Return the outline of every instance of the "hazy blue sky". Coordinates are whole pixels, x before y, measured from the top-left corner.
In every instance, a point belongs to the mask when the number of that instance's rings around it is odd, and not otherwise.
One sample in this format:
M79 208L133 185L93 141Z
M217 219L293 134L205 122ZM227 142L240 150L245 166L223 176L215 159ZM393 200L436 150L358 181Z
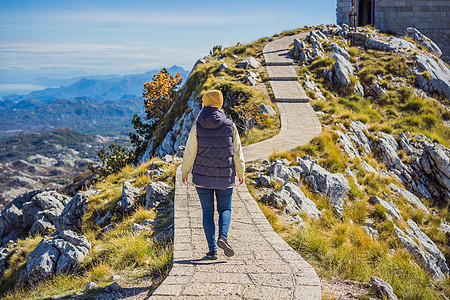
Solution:
M76 70L82 70L87 74L103 74L141 72L174 64L190 69L197 59L206 55L215 44L230 46L240 42L244 43L285 30L310 25L335 23L335 0L295 1L237 1L233 0L219 1L174 0L170 1L163 1L65 0L52 1L40 0L0 0L0 69L32 69L61 67Z

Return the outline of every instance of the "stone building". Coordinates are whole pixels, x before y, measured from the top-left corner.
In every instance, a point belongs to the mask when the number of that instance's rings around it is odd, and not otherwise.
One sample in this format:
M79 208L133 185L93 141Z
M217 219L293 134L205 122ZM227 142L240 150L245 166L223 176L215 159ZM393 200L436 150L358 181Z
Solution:
M450 0L442 0L438 1L430 0L362 0L337 0L337 25L349 24L349 15L351 12L352 1L355 5L355 9L357 16L357 26L371 25L382 31L389 31L404 34L406 27L414 27L433 40L441 49L447 61L450 56Z

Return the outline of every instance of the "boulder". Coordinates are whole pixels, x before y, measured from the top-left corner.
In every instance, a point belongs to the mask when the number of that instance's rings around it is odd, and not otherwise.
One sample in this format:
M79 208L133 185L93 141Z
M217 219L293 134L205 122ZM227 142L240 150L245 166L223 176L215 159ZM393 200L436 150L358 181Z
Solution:
M403 196L407 201L417 208L421 210L426 213L429 213L429 211L425 205L423 204L419 198L409 191L395 185L396 184L391 183L389 186L391 190L399 195Z
M4 271L7 269L8 265L7 263L9 258L12 254L13 253L10 253L7 247L2 247L4 248L0 248L0 278L3 277Z
M260 81L259 76L259 74L255 72L248 71L245 76L243 80L243 82L248 84L252 86L254 86Z
M342 56L347 60L351 59L350 58L350 56L347 50L339 46L337 43L333 42L329 44L332 52L338 54Z
M52 223L48 221L49 220L44 217L43 218L35 221L32 226L30 230L30 234L33 235L39 234L44 235L50 233L50 232L55 230L55 228Z
M132 234L133 233L138 233L142 231L148 231L152 229L148 227L147 226L135 223L134 222L130 230Z
M407 222L410 228L408 231L409 235L417 240L420 246L429 254L435 258L438 267L439 267L443 274L449 274L449 269L446 263L445 257L436 245L419 227L413 220L409 219Z
M44 237L34 250L29 253L26 268L23 275L21 273L21 280L19 280L19 284L26 280L32 283L36 283L50 278L54 275L67 274L71 274L77 270L78 264L89 252L91 245L84 235L77 235L74 231L66 230L61 232L57 232L53 234L48 238Z
M343 148L345 152L346 152L350 159L352 159L356 157L360 157L358 152L356 148L354 146L351 140L347 134L345 134L339 130L335 130L338 135Z
M237 64L236 67L240 68L244 68L244 69L248 67L253 69L261 67L260 63L253 57L247 57Z
M219 72L223 71L228 69L228 67L227 63L222 63L219 67Z
M112 213L110 211L106 211L108 212L103 216L104 217L98 216L95 221L97 226L104 226L110 219L111 221Z
M444 95L450 100L450 68L440 59L433 56L429 54L424 54L418 53L415 57L418 66L414 69L416 74L416 81L419 87L429 92L436 92ZM427 75L423 74L427 73Z
M430 39L424 35L419 31L415 28L409 26L406 30L406 36L412 39L417 43L423 46L430 52L438 57L442 56L442 52L438 46Z
M269 167L269 172L271 176L272 177L277 178L283 181L289 181L293 175L293 174L292 170L288 167L277 161L274 161Z
M269 176L262 174L264 175L257 176L255 180L257 184L257 185L265 187L271 187L271 180L272 180Z
M392 286L387 283L382 279L377 277L371 277L371 278L369 282L382 297L389 300L396 300L398 299L393 290Z
M310 76L306 74L305 74L304 78L306 79L302 82L302 85L306 91L312 91L314 92L317 99L325 99L320 89L321 88L318 88L313 80L311 80Z
M307 214L311 219L316 219L321 217L321 212L317 209L315 204L312 200L305 196L298 186L292 183L293 182L288 182L281 188L279 192L289 195L289 198L293 200L300 211Z
M118 201L116 206L115 209L120 212L126 212L131 211L133 207L138 199L139 191L139 189L133 186L130 181L125 181L122 188L122 198Z
M400 220L402 219L400 210L398 208L394 203L385 201L380 198L376 196L372 196L369 200L369 203L374 204L372 205L379 204L385 208L388 214L388 218L390 216L398 220Z
M341 55L339 54L333 53L332 56L335 60L336 61L334 65L333 66L333 83L335 82L341 85L346 86L351 86L352 84L350 77L350 75L353 75L353 67L351 63Z
M371 94L377 98L381 98L386 95L386 91L377 83L372 83L369 87Z
M86 293L91 290L99 288L99 285L94 282L90 281L91 282L88 282L83 292L84 293Z
M411 255L417 263L423 267L432 277L436 279L440 279L444 277L444 274L441 269L438 265L438 262L436 258L428 253L419 246L410 235L407 234L395 225L394 224L394 229L399 241Z
M56 218L55 222L55 226L58 231L69 230L81 230L82 222L82 218L87 210L89 201L89 197L97 193L97 191L93 190L87 191L78 191L72 199L67 204L64 208L61 214Z
M275 110L269 105L263 104L262 104L258 107L260 107L259 111L261 112L259 113L268 114L270 116L272 116L276 114Z
M33 226L35 222L39 222L34 227L32 234L36 234L39 229L43 229L41 225L52 228L56 218L62 211L64 207L68 202L70 198L66 196L50 190L43 191L39 190L36 190L31 192L25 193L17 197L0 212L0 246L11 239L14 240L20 237L22 237L25 232L29 232Z
M328 198L338 217L342 217L344 198L350 190L348 180L340 173L331 173L320 166L305 159L297 160L303 172L302 176L311 189L319 193L323 194ZM310 167L308 171L308 163Z
M392 37L373 36L369 37L365 40L365 46L370 49L374 49L377 50L397 53L402 52L409 50L417 50L417 46L410 42L400 38Z
M163 182L149 182L147 186L146 194L145 199L145 206L148 210L148 208L152 208L158 206L160 202L172 196L172 189L170 186Z

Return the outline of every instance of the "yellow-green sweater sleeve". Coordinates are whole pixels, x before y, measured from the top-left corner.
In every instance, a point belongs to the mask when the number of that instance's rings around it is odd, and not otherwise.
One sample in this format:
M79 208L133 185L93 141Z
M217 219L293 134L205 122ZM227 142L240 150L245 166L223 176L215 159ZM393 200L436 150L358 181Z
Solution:
M241 143L238 131L236 126L233 123L234 129L233 145L234 153L234 159L235 167L238 178L244 178L245 161L244 157Z
M182 171L182 177L183 179L187 179L189 174L191 171L195 161L197 155L197 151L198 147L197 140L196 123L194 122L189 135L184 153L181 171Z

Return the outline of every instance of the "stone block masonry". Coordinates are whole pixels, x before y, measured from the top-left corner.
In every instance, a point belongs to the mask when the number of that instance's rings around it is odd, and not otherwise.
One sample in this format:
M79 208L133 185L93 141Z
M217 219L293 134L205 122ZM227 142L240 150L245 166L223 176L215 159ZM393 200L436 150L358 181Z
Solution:
M403 1L389 0L372 0L374 9L372 25L376 28L382 31L392 31L403 35L407 27L414 27L431 39L439 46L443 53L442 58L448 62L450 61L450 1L443 1L407 0ZM351 0L337 0L336 12L337 24L341 25L344 23L348 24L348 17L351 7ZM358 13L360 0L356 0L356 10Z

